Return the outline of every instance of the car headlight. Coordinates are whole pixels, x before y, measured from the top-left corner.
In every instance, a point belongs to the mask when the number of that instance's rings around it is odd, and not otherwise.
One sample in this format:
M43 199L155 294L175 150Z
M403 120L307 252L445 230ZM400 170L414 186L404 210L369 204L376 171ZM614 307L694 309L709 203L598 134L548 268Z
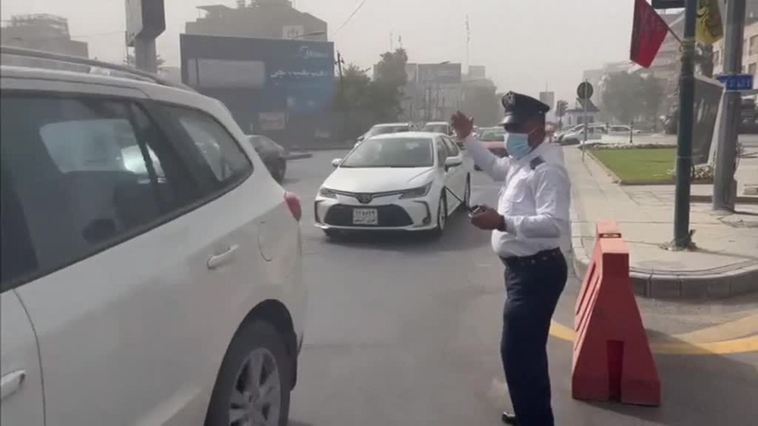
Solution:
M401 199L419 198L420 197L426 196L429 192L433 183L431 182L426 185L422 187L415 188L407 190L401 192Z
M338 197L337 196L336 192L328 188L322 187L319 191L319 195L323 197L328 198L336 199Z

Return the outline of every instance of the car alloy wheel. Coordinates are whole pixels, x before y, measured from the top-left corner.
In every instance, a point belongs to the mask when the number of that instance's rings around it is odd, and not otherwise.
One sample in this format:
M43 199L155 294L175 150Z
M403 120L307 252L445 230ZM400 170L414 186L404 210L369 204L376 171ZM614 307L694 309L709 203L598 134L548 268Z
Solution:
M237 375L235 386L231 394L229 412L229 426L278 426L280 422L281 394L281 381L277 363L273 354L265 348L258 348L253 350L244 362Z
M284 426L288 423L291 388L295 371L296 362L288 356L285 344L285 337L269 322L256 320L243 323L228 348L219 371L206 415L205 426Z

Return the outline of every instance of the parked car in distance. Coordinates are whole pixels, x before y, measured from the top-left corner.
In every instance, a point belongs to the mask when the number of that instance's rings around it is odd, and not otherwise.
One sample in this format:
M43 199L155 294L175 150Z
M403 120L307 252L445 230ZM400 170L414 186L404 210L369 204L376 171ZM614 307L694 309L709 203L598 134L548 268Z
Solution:
M125 67L98 63L98 69L116 69L121 77L0 65L1 191L0 248L0 376L2 380L1 425L175 425L286 424L303 333L306 294L302 278L300 219L302 211L298 198L284 191L272 178L227 109L216 100ZM87 70L96 61L55 55ZM24 51L32 59L44 53Z
M630 133L635 134L640 134L641 130L637 129L633 129L627 125L608 125L607 128L607 134L615 136L628 136Z
M343 159L334 159L333 164L336 169L325 181L319 190L314 205L316 226L322 229L330 237L335 237L346 231L357 230L382 230L427 231L440 235L444 231L449 215L470 199L470 159L464 156L451 137L437 133L410 132L377 136L366 140L355 148Z
M258 135L250 135L249 139L254 148L263 161L269 171L276 181L280 183L284 180L287 168L287 150L266 136Z
M388 123L378 124L374 125L371 129L357 139L357 144L369 138L380 135L404 132L409 132L415 130L415 126L413 123L409 123Z
M453 136L453 131L452 126L447 122L442 121L438 122L429 122L425 124L422 130L423 132L438 133L444 134L449 136Z
M584 142L584 125L580 125L573 128L569 131L563 134L559 139L559 144L565 146L578 145ZM607 134L606 126L602 124L590 124L587 129L587 141L598 141L602 139L602 136Z
M503 127L492 127L488 128L483 128L480 130L479 139L487 148L492 153L501 158L506 157L508 154L505 145L505 131Z

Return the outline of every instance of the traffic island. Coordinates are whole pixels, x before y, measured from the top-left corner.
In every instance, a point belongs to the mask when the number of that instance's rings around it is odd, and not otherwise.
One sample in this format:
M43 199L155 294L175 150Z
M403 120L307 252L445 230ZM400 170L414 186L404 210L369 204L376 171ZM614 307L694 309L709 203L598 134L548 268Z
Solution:
M694 203L691 210L691 227L694 232L695 248L690 251L672 251L665 248L673 236L673 214L674 186L660 183L655 185L619 185L616 181L620 178L593 155L584 155L580 149L564 148L566 164L572 180L572 228L575 273L582 278L586 272L592 248L595 244L595 224L607 220L614 220L618 223L630 247L630 275L637 295L665 299L713 299L730 297L758 291L758 204L738 204L738 212L733 214L714 213L709 204ZM693 185L693 194L703 196L712 189L711 185ZM629 173L639 173L634 165L624 164ZM738 176L738 179L750 179L750 176Z
M623 145L604 147L600 146L586 150L588 155L594 158L613 178L615 182L621 185L673 185L676 179L675 172L676 148L671 146L657 145L644 147ZM692 179L692 184L711 184L713 180L713 170L709 166L693 168Z

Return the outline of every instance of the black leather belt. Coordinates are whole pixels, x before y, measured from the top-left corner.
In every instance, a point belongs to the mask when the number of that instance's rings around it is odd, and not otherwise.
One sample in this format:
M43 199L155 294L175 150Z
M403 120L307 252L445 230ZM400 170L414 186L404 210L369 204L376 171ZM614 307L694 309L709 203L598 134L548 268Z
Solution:
M542 251L532 256L520 257L512 257L502 258L503 262L510 267L520 267L530 265L536 265L540 263L559 259L563 256L561 250L558 248Z

